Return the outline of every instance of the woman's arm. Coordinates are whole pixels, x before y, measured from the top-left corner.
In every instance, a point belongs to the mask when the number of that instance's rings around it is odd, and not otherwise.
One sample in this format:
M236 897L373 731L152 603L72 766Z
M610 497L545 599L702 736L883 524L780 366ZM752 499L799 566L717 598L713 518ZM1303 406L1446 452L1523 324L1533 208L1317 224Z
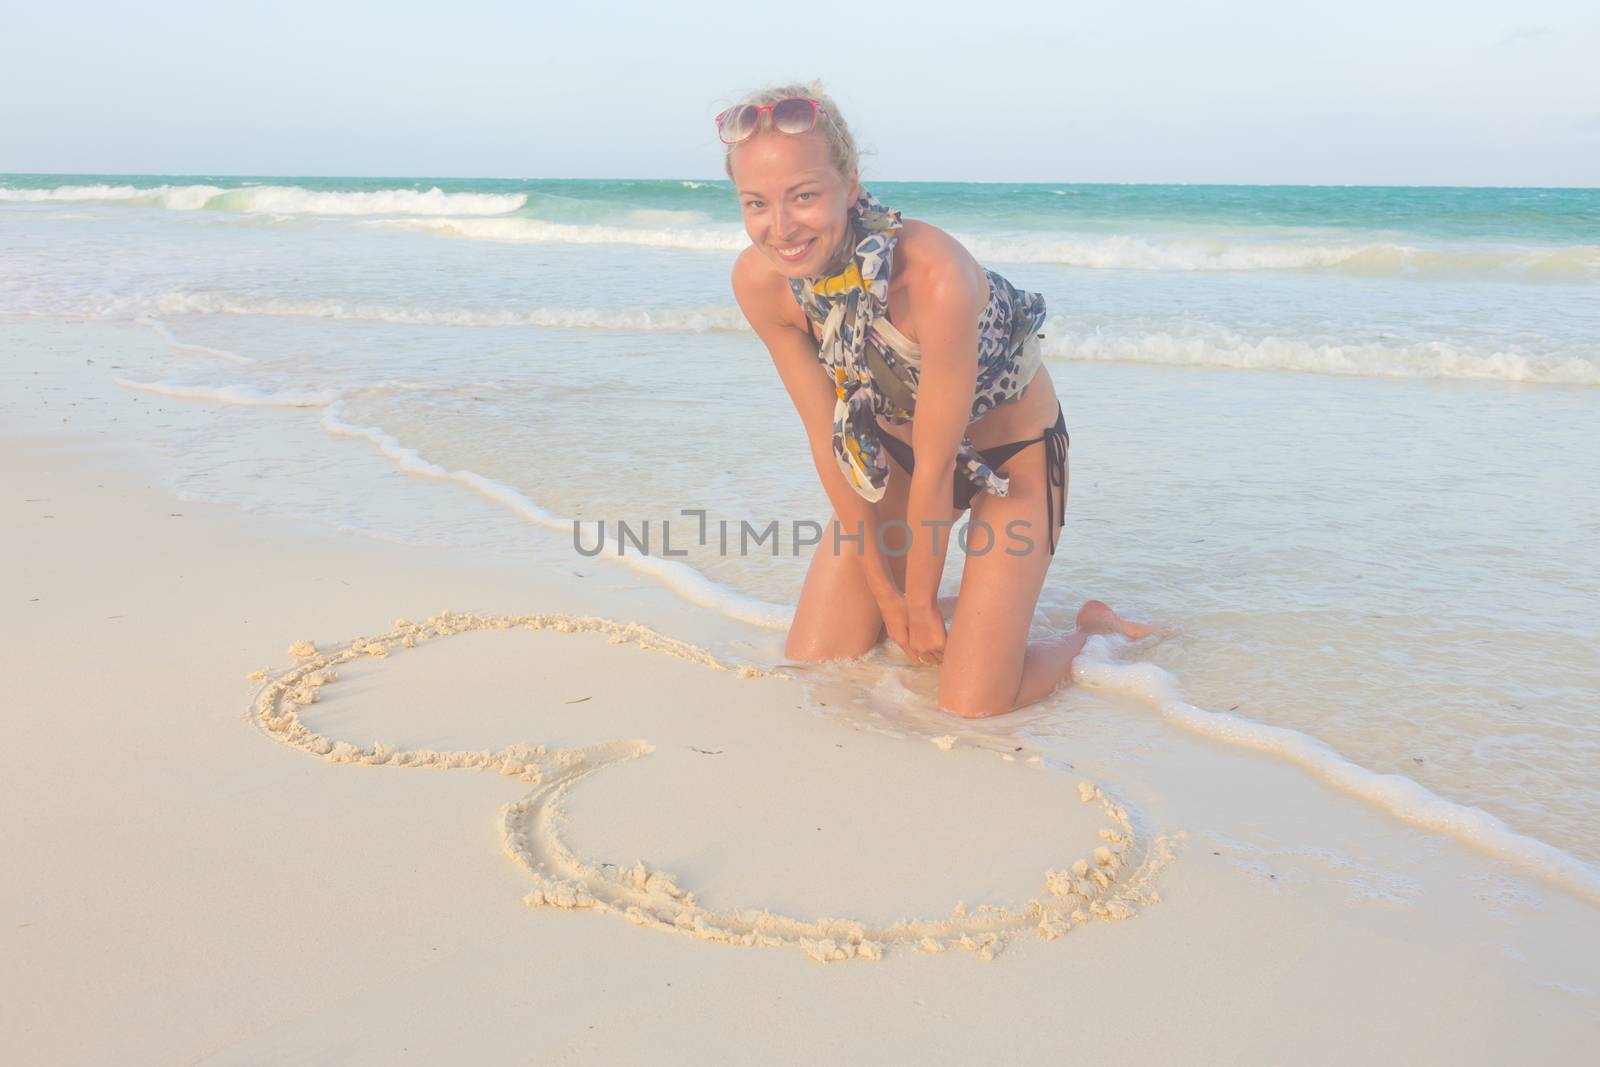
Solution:
M853 540L840 542L841 552L855 545L862 558L868 587L887 619L891 615L892 601L902 598L887 557L878 547L878 514L876 504L861 497L846 480L835 459L831 442L836 395L817 361L817 346L810 334L784 315L792 307L799 313L785 280L765 266L752 248L739 256L733 270L733 290L743 313L765 345L803 423L819 478L846 536ZM826 531L820 549L833 550L832 530ZM857 529L862 535L859 541L854 540Z
M922 357L912 438L915 461L905 516L913 535L906 563L906 598L909 612L942 623L937 597L953 527L926 525L947 520L957 452L969 422L976 388L978 349L978 320L988 299L987 282L976 262L959 243L936 228L910 224L900 243L907 253L902 263Z

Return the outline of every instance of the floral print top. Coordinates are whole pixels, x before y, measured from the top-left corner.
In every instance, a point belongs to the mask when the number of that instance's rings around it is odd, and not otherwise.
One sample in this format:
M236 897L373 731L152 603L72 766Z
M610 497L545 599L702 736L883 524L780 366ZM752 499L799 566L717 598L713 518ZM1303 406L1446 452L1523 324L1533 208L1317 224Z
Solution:
M788 281L807 318L818 326L820 363L834 385L837 397L832 428L832 447L837 463L856 492L871 502L883 498L889 474L876 418L881 416L891 423L908 423L914 416L920 369L920 350L894 328L887 315L888 288L901 218L864 189L849 211L853 253L838 273ZM1047 315L1042 295L1018 290L996 272L986 270L991 295L978 320L978 371L970 422L1021 393L1041 363L1038 330ZM988 467L968 437L964 436L956 454L957 475L968 478L978 490L1006 496L1010 481Z

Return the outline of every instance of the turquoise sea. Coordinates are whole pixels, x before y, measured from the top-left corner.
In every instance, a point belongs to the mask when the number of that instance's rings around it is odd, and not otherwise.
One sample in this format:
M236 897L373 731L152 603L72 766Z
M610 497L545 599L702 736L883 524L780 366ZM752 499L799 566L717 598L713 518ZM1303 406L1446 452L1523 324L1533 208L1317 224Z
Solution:
M1405 803L1441 804L1493 847L1552 846L1589 873L1600 852L1600 260L1600 190L1009 184L872 182L885 204L951 231L988 266L1048 300L1044 350L1073 435L1067 533L1038 605L1037 632L1065 629L1086 596L1180 627L1180 635L1138 653L1176 678L1190 702L1238 721L1324 744ZM728 270L746 240L725 181L0 175L0 319L112 320L161 340L160 358L111 357L79 369L83 389L115 396L140 415L117 428L176 492L378 537L513 556L528 542L570 540L573 519L644 522L703 508L712 521L825 520L828 510L787 395L729 293ZM572 557L574 567L634 567L640 585L771 642L796 600L808 554L720 554L713 542L678 560ZM1004 727L1064 748L1082 731L1119 731L1068 689ZM864 689L876 715L917 718L927 709L928 679L879 658L864 668L897 684ZM0 414L21 418L19 390L0 391ZM959 590L960 561L953 552L946 592Z

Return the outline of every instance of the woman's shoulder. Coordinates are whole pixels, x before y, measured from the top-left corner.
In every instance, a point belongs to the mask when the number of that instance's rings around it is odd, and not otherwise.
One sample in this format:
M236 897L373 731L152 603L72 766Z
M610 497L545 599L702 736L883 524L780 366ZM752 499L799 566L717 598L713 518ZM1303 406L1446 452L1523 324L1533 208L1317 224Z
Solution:
M971 253L954 237L938 227L920 220L905 219L896 243L894 275L913 295L924 292L948 296L951 292L968 289L982 304L989 296L988 275Z
M735 260L731 273L731 283L736 298L747 319L753 321L758 316L769 321L776 320L800 330L806 330L804 314L794 295L787 278L777 270L752 245L746 247Z

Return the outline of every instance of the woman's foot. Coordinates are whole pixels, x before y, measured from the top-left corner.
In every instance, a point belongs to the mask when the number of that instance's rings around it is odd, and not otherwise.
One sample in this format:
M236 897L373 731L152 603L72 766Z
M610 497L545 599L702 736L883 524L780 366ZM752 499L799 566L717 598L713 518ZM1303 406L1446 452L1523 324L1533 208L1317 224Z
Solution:
M1148 625L1124 620L1108 605L1098 600L1089 600L1080 608L1075 621L1076 629L1081 632L1095 634L1118 634L1130 640L1138 640L1154 633L1154 628Z

